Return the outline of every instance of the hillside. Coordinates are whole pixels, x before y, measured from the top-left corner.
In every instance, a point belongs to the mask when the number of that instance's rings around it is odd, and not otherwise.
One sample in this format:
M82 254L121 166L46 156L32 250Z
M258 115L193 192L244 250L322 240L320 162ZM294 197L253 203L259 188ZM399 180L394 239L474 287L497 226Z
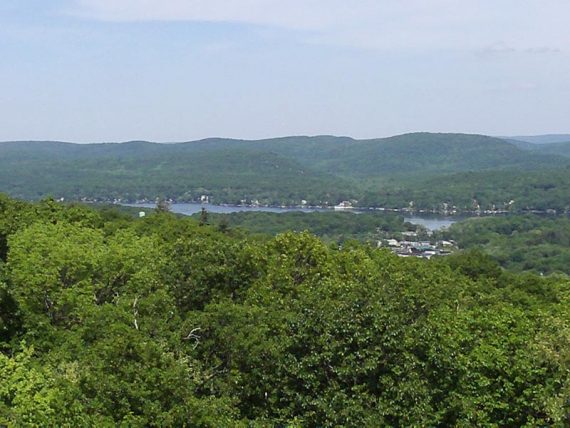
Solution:
M548 154L537 156L521 149L511 142L496 138L481 135L455 134L412 133L392 137L366 140L357 140L347 137L322 136L310 137L298 136L252 141L220 139L212 139L184 144L185 148L194 151L235 149L237 146L254 150L271 151L296 160L312 168L335 175L366 177L426 174L435 175L442 173L517 168L532 169L565 165L569 162Z
M436 175L444 173L519 168L528 169L567 164L567 162L553 156L530 154L503 140L479 135L414 133L382 139L363 141L359 144L343 149L336 157L323 161L323 166L328 172L336 171L344 175L356 175L362 177L400 175Z
M212 196L219 202L240 203L241 199L278 200L293 203L305 197L310 197L318 201L331 199L332 204L347 197L350 189L349 185L342 180L309 170L294 160L272 153L243 149L188 153L179 151L179 146L165 146L147 143L129 143L104 147L100 145L86 146L68 145L60 155L62 145L54 144L54 150L49 150L48 144L41 146L45 153L28 157L25 152L15 151L6 155L2 152L0 162L0 185L3 190L21 198L34 199L49 195L71 199L88 199L107 200L117 198L129 200L153 199L160 196L181 200L194 200L204 194Z
M531 151L542 154L570 157L570 140L565 142L542 144L537 144L521 142L521 144L517 143L517 146L523 149Z
M414 201L415 209L443 211L443 203L456 207L458 211L476 211L478 206L480 210L506 210L517 212L537 210L542 211L553 209L560 213L570 211L570 168L556 168L531 171L505 170L466 172L415 179L403 182L394 181L382 186L371 184L364 194L360 202L364 206L375 206L391 208L407 207L410 201Z
M116 144L76 144L57 142L0 142L0 190L17 197L35 199L50 195L70 199L121 200L130 201L152 199L161 196L181 201L197 200L201 195L208 195L216 203L239 203L243 200L271 204L297 204L304 200L311 204L334 204L347 199L360 199L365 188L370 190L370 182L399 183L456 173L507 170L525 171L565 167L570 161L554 153L550 154L524 150L504 140L478 135L416 133L381 139L357 140L347 137L322 136L308 137L301 136L249 141L216 138L176 144L159 144L139 141Z

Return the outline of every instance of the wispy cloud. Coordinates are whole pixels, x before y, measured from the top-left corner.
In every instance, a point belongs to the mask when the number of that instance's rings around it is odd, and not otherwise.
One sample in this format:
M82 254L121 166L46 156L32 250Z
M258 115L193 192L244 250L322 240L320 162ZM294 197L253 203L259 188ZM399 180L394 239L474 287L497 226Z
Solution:
M331 0L331 6L323 9L323 2L318 0L289 0L285 2L278 0L165 0L161 1L153 0L76 0L70 12L83 16L108 21L193 21L216 22L237 22L256 25L275 26L292 29L309 30L322 29L334 24L339 17L338 12L348 12L351 8L345 2Z
M502 42L498 42L488 46L483 47L479 50L479 54L492 56L497 55L508 55L516 53L517 49Z
M547 54L560 53L562 49L555 47L543 46L540 46L536 47L532 47L524 49L525 54L526 53L533 54Z
M540 46L520 48L516 48L503 42L499 42L497 43L483 47L476 52L484 57L494 57L518 55L539 55L558 54L563 51L558 47Z
M570 44L570 32L565 22L570 13L570 3L566 0L503 0L499 2L488 0L353 0L185 0L72 0L72 5L68 12L85 18L109 21L129 22L146 21L185 21L192 22L235 23L278 28L296 31L306 42L378 49L425 48L478 50L496 54L513 52L550 53L559 51Z

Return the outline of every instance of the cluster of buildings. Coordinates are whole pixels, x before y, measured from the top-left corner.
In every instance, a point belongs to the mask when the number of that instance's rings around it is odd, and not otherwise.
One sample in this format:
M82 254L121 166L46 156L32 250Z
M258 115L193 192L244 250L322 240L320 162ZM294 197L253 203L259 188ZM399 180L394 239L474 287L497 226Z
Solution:
M447 256L457 249L456 243L453 241L446 241L444 240L438 241L434 244L428 241L409 241L405 240L399 241L396 239L386 239L388 240L378 242L378 247L387 247L394 253L401 257L416 257L429 259L435 256Z

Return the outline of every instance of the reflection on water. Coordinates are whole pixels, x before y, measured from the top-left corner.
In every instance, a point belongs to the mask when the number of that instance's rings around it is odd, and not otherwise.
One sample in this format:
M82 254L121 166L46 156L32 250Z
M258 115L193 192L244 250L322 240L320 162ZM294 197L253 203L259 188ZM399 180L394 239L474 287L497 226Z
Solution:
M429 216L419 216L415 215L411 216L405 215L404 217L407 222L414 224L423 226L427 229L432 231L448 227L462 219L451 217Z
M289 208L267 207L256 207L224 205L216 205L197 203L175 203L170 206L170 211L177 214L190 215L201 212L202 208L204 208L209 212L214 213L227 214L235 212L254 212L258 211L279 213L300 211L304 212L327 211L332 211L329 209L305 208ZM155 208L157 204L142 203L144 204L123 204L126 206L146 208Z
M285 208L263 207L227 206L206 204L194 203L176 203L171 205L171 212L186 215L191 215L200 212L204 207L208 212L215 213L227 214L235 212L253 212L258 211L280 213L300 211L305 212L332 212L332 209L316 208ZM437 230L448 226L462 219L454 217L447 217L432 215L415 215L404 214L405 221L426 227L429 230ZM124 204L127 206L145 208L155 208L156 204ZM379 212L378 215L383 215Z

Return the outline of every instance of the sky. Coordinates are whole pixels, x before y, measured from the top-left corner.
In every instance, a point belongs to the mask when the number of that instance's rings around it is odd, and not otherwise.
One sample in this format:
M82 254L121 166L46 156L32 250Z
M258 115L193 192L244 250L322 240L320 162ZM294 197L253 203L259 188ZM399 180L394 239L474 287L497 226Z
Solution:
M481 133L491 135L525 135L570 132L570 0L115 0L0 0L0 140L56 140L82 142L143 140L167 142L191 140L215 136L253 139L289 135L344 135L360 138L381 137L416 131Z

